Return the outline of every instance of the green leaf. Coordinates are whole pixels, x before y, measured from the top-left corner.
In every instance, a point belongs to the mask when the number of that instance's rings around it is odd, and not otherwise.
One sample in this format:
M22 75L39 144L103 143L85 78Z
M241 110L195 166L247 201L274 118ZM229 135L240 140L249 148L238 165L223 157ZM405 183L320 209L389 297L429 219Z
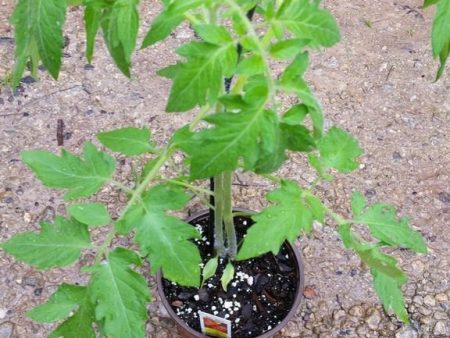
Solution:
M237 168L239 160L243 158L245 167L249 169L253 168L257 161L261 149L257 139L265 139L266 141L274 136L264 133L271 129L266 126L273 122L273 112L267 111L260 109L249 109L239 113L220 113L209 116L204 120L214 125L214 128L205 129L197 133L193 134L192 139L194 142L184 150L191 156L191 165L190 174L192 179L211 177L223 171L231 171ZM271 146L265 143L265 147ZM272 146L276 146L273 142Z
M255 222L248 231L237 257L238 260L243 260L258 256L267 252L271 252L277 254L281 246L286 240L292 242L299 236L302 231L308 233L312 230L313 214L309 207L303 200L302 195L302 191L298 185L292 181L282 181L281 187L271 192L267 195L267 199L274 204L259 213L251 217Z
M321 223L325 222L324 221L325 214L326 210L325 207L319 198L313 195L306 195L305 198L305 202L308 204L311 211L313 215L314 219Z
M318 143L318 148L320 152L321 161L327 168L334 168L341 172L350 172L358 168L357 158L363 153L356 140L349 134L343 130L335 127L333 127L328 132Z
M307 1L291 0L285 0L278 11L275 17L271 21L272 25L275 25L275 29L282 27L292 33L294 37L301 39L306 39L310 40L313 46L320 46L329 47L340 41L340 33L336 22L334 18L328 11L318 8L318 6Z
M217 99L223 86L223 80L224 76L231 76L237 64L237 54L235 45L232 42L219 45L206 42L192 42L182 46L177 50L178 54L187 58L187 62L183 63L179 63L174 67L169 67L171 73L163 72L159 72L160 75L168 76L174 81L171 89L166 111L171 112L181 112L189 110L193 108L197 105L202 106L208 103L213 104Z
M440 62L440 66L437 73L436 81L441 77L445 69L446 62L450 52L450 2L446 0L438 2L434 1L426 1L425 4L427 6L436 3L436 12L433 22L432 35L432 48L434 58L439 57Z
M257 54L254 54L249 57L245 58L241 60L236 71L237 75L238 74L249 76L264 73L265 68L264 63L264 61L261 55Z
M106 336L134 338L145 338L145 323L148 318L147 309L147 305L150 300L150 291L144 278L139 274L130 268L130 265L141 266L141 261L138 255L132 251L121 248L117 248L107 256L107 260L88 269L93 273L89 288L91 299L96 305L95 312L96 319L102 323L102 328Z
M81 197L86 197L93 194L105 183L110 179L115 169L115 160L110 156L105 153L99 151L90 143L86 143L84 147L83 158L77 157L63 149L60 157L57 156L47 151L24 151L21 153L22 159L36 175L45 186L56 188L65 188L70 191L64 197L68 200Z
M271 45L269 49L269 52L272 57L276 59L287 60L291 59L295 57L299 54L300 50L308 44L309 40L301 39L289 39L287 40L280 41Z
M229 32L223 27L210 24L203 24L199 25L196 25L193 27L195 31L199 36L203 40L210 43L218 45L224 43L232 43L233 40Z
M218 265L218 256L214 257L209 260L208 261L204 267L202 273L202 284L201 282L202 286L206 280L214 276L216 272Z
M54 0L19 0L10 21L15 27L16 53L16 64L13 79L13 85L17 86L21 78L29 58L33 66L33 72L35 72L40 58L51 75L57 80L61 64L63 41L63 27L65 19L66 7L66 1Z
M84 204L76 204L68 206L68 213L78 221L84 224L91 226L99 226L108 224L111 220L110 216L107 209L103 204L99 203L88 203Z
M89 296L89 291L85 287L83 291L74 291L77 286L70 286L71 290L67 289L64 290L67 298L65 298L62 294L58 301L61 305L70 303L70 300L76 301L78 308L74 313L55 329L48 337L51 338L58 338L62 337L67 338L77 338L81 337L86 338L95 338L96 336L93 326L95 319L94 305L91 302ZM58 289L57 293L58 293L64 285ZM56 303L54 309L56 312Z
M358 192L354 192L352 195L351 205L352 207L353 214L355 217L360 216L363 211L365 207L367 202L365 198L362 194Z
M409 317L405 307L405 303L401 289L401 285L405 283L405 281L400 281L397 279L384 274L378 270L372 269L373 280L375 289L377 294L381 300L386 311L392 309L399 319L405 323L409 323Z
M286 68L281 77L280 82L289 84L293 82L295 88L295 84L299 78L302 78L309 65L309 54L306 52L297 55L291 64Z
M444 47L439 55L440 63L440 67L439 67L437 72L435 81L438 81L443 74L443 73L445 70L446 65L448 57L450 54L450 39L448 43L445 47Z
M172 280L182 285L199 287L200 281L200 257L197 246L192 243L191 239L199 237L199 233L193 226L165 213L169 209L174 210L183 208L190 198L181 188L160 185L152 188L143 195L142 204L138 204L128 211L125 217L125 224L124 229L130 230L134 227L136 232L135 240L140 246L142 253L149 256L149 259L152 263L151 268L154 273L161 268L165 278Z
M229 262L226 266L223 272L221 279L221 284L224 291L228 291L227 290L228 285L234 277L235 270L233 264Z
M27 312L27 316L36 322L45 323L49 323L65 319L70 316L71 313L78 308L78 306L86 296L86 288L81 286L61 284L56 291L49 299L46 303L42 304Z
M376 238L389 245L407 248L420 253L426 253L427 249L426 245L421 234L409 227L407 218L396 219L396 211L393 206L385 204L378 203L371 206L365 211L355 217L355 221L360 223L367 224L372 235Z
M90 246L90 242L89 233L86 226L75 221L66 219L57 215L53 224L41 222L41 231L39 234L32 232L27 232L15 235L9 240L1 245L2 249L16 257L16 258L40 269L46 269L52 267L61 267L69 265L79 258L81 250Z
M377 270L388 276L397 280L402 283L406 281L406 277L404 273L396 266L397 262L395 258L389 255L382 253L379 248L371 244L359 244L354 248L357 252L363 262L368 265L372 269Z
M302 124L305 118L308 114L308 108L306 105L302 104L298 104L293 106L289 109L289 110L285 112L282 118L282 122L286 124L293 125L298 125Z
M129 128L122 128L97 134L98 140L105 146L113 151L121 153L128 156L132 156L154 151L154 145L149 142L150 132L147 128Z
M425 0L424 3L423 8L425 8L435 4L441 0Z
M86 6L84 13L84 18L86 34L86 56L89 63L92 63L96 35L100 26L101 11L93 6Z
M310 131L306 127L299 125L296 126L282 123L280 125L282 133L286 141L287 149L294 151L300 151L307 152L315 149L316 145Z
M145 37L141 48L145 48L155 43L168 37L171 32L184 20L184 14L190 10L194 9L201 5L205 2L201 0L175 0L170 3L165 9L165 10L156 17L152 23L150 30Z
M116 0L112 6L103 10L103 14L101 19L101 23L104 39L111 55L116 64L123 74L130 78L131 56L135 48L139 25L139 15L138 8L139 0Z

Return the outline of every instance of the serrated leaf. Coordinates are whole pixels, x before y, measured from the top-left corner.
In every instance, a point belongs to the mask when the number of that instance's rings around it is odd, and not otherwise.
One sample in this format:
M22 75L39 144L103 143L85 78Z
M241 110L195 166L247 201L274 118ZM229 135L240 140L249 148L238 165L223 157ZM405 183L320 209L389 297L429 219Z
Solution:
M396 211L393 206L385 204L378 203L371 206L365 211L358 216L355 217L355 221L364 224L368 225L371 234L376 238L389 245L407 248L420 253L426 253L427 249L426 245L421 234L409 227L407 218L396 219Z
M202 286L206 280L214 276L216 272L218 265L218 256L211 258L205 265L202 272Z
M44 323L49 323L61 320L67 318L73 311L77 309L79 304L83 301L87 294L85 287L66 284L61 284L56 291L49 299L46 303L42 304L27 312L27 317L28 317L37 322Z
M439 1L441 0L425 0L424 3L423 8L427 8L426 7L436 4Z
M299 186L293 181L282 181L281 187L271 192L267 195L267 199L273 204L251 218L256 222L249 229L237 257L238 260L243 260L258 256L267 252L271 252L277 254L281 246L286 240L292 242L303 232L308 233L312 230L313 214L309 207L302 200L302 192Z
M152 188L144 194L141 204L137 204L128 211L124 218L122 229L129 230L135 228L135 240L140 246L142 253L149 256L153 273L161 269L165 278L172 280L182 285L199 287L200 281L200 256L197 246L192 243L191 239L199 237L199 233L193 226L165 213L168 209L175 210L184 207L190 198L181 188L160 185Z
M145 37L141 48L145 48L155 43L168 37L171 32L184 20L184 14L190 10L194 9L205 2L202 0L176 0L169 3L163 12L162 12L153 20L152 25L149 31Z
M338 27L334 17L326 10L318 8L318 6L307 1L289 0L285 0L278 11L275 17L271 21L272 26L275 25L289 31L297 38L310 40L313 46L320 46L329 47L340 41L340 35Z
M281 131L286 141L286 146L288 150L296 151L307 152L315 149L316 145L310 131L306 127L299 125L296 126L288 124L282 123L280 125Z
M16 258L40 269L46 269L52 267L61 267L69 265L79 258L81 250L90 246L90 238L86 225L57 216L53 223L41 223L41 233L27 232L15 235L9 240L1 245L2 249L16 257Z
M407 312L405 306L404 298L401 289L401 285L405 283L405 281L399 281L399 280L386 275L379 271L372 268L373 281L374 287L378 296L381 300L386 311L393 310L397 317L405 323L409 323L409 317Z
M96 319L102 323L102 328L105 334L116 337L139 338L145 337L145 323L148 317L147 310L147 305L150 300L150 291L143 276L131 269L130 265L141 266L141 261L139 257L135 252L127 250L123 248L118 248L109 254L106 260L99 264L88 269L92 274L89 290L91 296L91 300L96 304L95 311Z
M103 10L101 21L101 25L105 42L114 61L123 74L130 78L131 56L135 48L139 25L139 15L138 8L139 0L116 0L111 6Z
M258 139L271 138L272 136L263 133L270 129L264 127L272 122L273 113L259 109L251 109L238 113L220 113L212 115L206 118L206 121L214 125L214 128L208 128L192 135L193 144L184 150L191 156L191 167L190 174L192 179L211 177L223 171L231 171L237 168L239 159L243 158L245 164L243 165L248 169L254 167L258 159L259 149Z
M282 83L288 84L293 82L295 87L295 82L300 78L302 78L309 65L309 56L308 52L304 52L297 55L295 59L287 66L285 70L281 76L280 81Z
M358 168L358 164L357 159L363 152L358 143L352 136L343 130L335 127L333 127L328 132L318 143L318 148L320 152L320 158L322 163L329 168L334 168L341 172L350 172Z
M272 57L276 59L287 60L291 59L295 57L299 54L300 50L308 44L309 40L301 39L288 39L277 42L273 44L269 47L269 52Z
M44 65L51 75L57 80L61 64L63 41L63 27L65 19L66 7L66 1L54 0L20 0L17 4L14 12L11 18L11 22L15 27L16 53L16 64L13 79L13 85L17 86L21 78L29 58L33 66L33 72L35 72L40 58Z
M64 188L69 190L64 197L68 200L76 198L89 196L93 194L105 183L110 179L115 169L115 160L110 156L96 149L90 142L85 144L83 152L83 158L77 157L63 149L60 157L47 151L22 151L21 155L22 159L41 181L46 186L56 188Z
M165 111L172 112L181 112L189 110L193 108L197 105L202 106L208 103L214 103L217 99L223 86L223 80L224 76L229 76L233 73L237 63L237 55L236 48L232 42L225 44L217 45L206 42L192 42L180 47L177 51L179 54L187 58L187 62L179 63L174 67L170 67L170 74L158 72L165 76L169 75L173 82L167 106Z
M221 279L221 284L224 291L228 291L227 290L228 285L234 277L235 270L233 264L229 262L226 266L223 272Z
M77 338L81 337L86 338L95 338L96 336L93 326L93 324L95 321L95 317L94 306L90 300L88 290L85 290L83 296L77 297L77 302L78 308L75 313L68 318L62 323L52 332L50 334L47 338L58 338L62 337L67 338Z
M353 215L355 216L360 216L365 207L367 202L365 198L362 194L358 192L354 192L352 195L351 205L352 207Z
M69 205L67 209L70 215L80 222L87 225L92 226L99 226L108 224L111 220L110 216L104 204L98 203L87 203L85 204L77 204Z
M319 198L313 195L309 195L305 196L305 201L309 206L315 220L316 220L321 223L325 222L324 221L325 213L326 210L325 207Z
M378 247L371 244L360 243L354 248L360 257L362 261L368 265L372 269L378 270L384 274L401 282L405 282L406 278L405 274L396 266L397 262L395 258L389 255L382 253Z
M145 128L134 128L128 127L113 130L111 131L99 133L97 135L98 140L105 146L113 151L121 153L128 156L132 156L154 151L154 145L149 142L150 136L150 131Z

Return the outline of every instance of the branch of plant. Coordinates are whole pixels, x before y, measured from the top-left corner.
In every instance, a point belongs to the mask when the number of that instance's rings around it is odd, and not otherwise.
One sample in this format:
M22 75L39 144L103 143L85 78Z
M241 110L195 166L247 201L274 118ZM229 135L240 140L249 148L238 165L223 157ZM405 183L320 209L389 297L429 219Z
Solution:
M114 186L118 188L124 192L130 195L132 194L134 190L128 187L122 183L114 180L113 180L109 183Z
M169 179L168 182L177 185L182 186L190 190L195 193L201 193L210 196L214 195L214 194L211 190L207 189L205 189L195 186L183 181L181 181L174 179Z
M149 184L159 173L160 169L172 154L174 150L170 144L163 151L159 157L153 168L149 172L138 186L133 191L129 200L127 204L116 223L121 221L124 217L128 211L135 203L141 199L142 194L145 190ZM97 265L101 261L102 257L107 255L109 247L117 232L114 226L112 228L106 236L104 242L100 247L96 254L96 261Z

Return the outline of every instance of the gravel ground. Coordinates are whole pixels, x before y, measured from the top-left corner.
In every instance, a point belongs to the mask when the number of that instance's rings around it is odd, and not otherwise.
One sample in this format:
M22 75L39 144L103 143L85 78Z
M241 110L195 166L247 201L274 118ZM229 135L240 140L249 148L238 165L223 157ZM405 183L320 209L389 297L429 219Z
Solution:
M385 0L338 2L327 0L324 4L337 16L344 38L337 47L315 55L308 77L323 104L329 126L335 124L350 131L359 139L365 151L359 171L348 175L340 175L331 183L320 185L319 190L327 204L345 215L349 213L349 198L352 191L362 191L371 202L384 201L394 204L402 215L410 215L412 225L423 233L429 246L429 254L422 256L399 250L394 252L411 278L404 289L412 323L407 327L383 311L372 289L370 274L354 254L344 249L331 222L315 228L314 234L297 242L304 254L306 269L306 299L280 337L450 337L449 233L450 217L450 77L448 72L439 83L432 83L437 65L432 59L429 43L432 11L422 11L419 0ZM193 37L189 29L181 28L167 42L135 53L133 81L128 81L113 66L102 43L98 44L93 68L85 66L81 11L73 10L69 15L66 31L68 39L60 81L54 82L43 71L38 83L24 83L15 94L6 88L0 88L0 242L19 232L38 229L38 221L66 211L61 193L43 188L19 160L19 150L40 148L59 152L56 137L57 119L63 119L65 126L64 147L77 153L85 140L93 140L96 132L122 126L150 126L157 141L164 144L172 131L189 118L189 114L168 114L163 113L170 82L156 76L155 71L175 60L173 48ZM92 261L93 254L87 251L80 262L69 268L40 272L18 262L0 251L0 338L18 337L22 338L43 337L52 329L52 325L37 325L24 316L25 311L46 300L60 282L85 282L87 276L78 274L79 267ZM245 174L239 174L240 185L235 187L236 205L258 210L265 205L263 194L270 187L266 182ZM7 21L13 4L12 0L0 0L0 79L4 78L12 64L13 52L12 33ZM149 337L177 337L173 324L156 301L150 306ZM313 177L301 156L293 156L280 173L301 183L310 182ZM116 190L105 188L99 197L114 213L125 200ZM147 26L159 7L155 1L145 0L142 5L145 10L143 26ZM129 162L122 161L117 176L127 177L131 170Z

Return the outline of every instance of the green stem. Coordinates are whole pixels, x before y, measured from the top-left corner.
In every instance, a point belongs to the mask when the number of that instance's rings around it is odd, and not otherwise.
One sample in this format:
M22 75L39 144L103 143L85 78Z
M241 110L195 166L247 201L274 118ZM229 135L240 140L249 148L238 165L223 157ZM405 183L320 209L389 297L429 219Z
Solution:
M126 193L130 195L133 193L133 189L129 188L120 182L116 181L112 180L114 181L109 182L112 183L110 184L118 188Z
M207 115L210 110L211 106L210 108L209 104L204 105L206 106L201 107L201 109L200 111L195 117L191 123L189 128L191 132L203 118L206 114Z
M222 174L219 174L214 177L214 192L215 208L214 231L214 247L218 256L224 256L225 250L224 238L223 233L223 196L224 198L223 189L223 178Z
M227 246L228 254L232 260L237 256L237 244L236 233L234 225L232 210L232 171L228 171L223 173L223 193L224 197L223 206L223 217L225 230L227 238Z
M159 171L162 166L173 153L173 149L169 146L163 150L157 161L151 171L147 174L143 180L136 188L131 195L131 197L116 223L122 221L128 211L137 201L141 199L141 196L149 184L159 173ZM96 255L96 264L100 263L102 257L107 255L109 247L112 241L117 233L114 226L106 236L104 241Z
M214 193L210 190L201 188L190 184L185 182L172 179L171 179L167 181L173 184L185 187L190 190L196 193L196 192L206 194L210 196L214 195Z

